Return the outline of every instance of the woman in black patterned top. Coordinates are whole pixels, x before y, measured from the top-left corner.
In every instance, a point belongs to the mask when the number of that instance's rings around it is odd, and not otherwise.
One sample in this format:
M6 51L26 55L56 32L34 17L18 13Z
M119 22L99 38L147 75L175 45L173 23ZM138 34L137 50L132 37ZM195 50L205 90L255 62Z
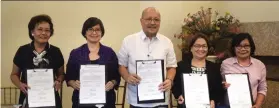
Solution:
M50 44L48 42L50 38L53 34L54 33L53 24L51 18L47 15L38 15L33 17L32 17L28 25L29 34L29 38L32 40L30 43L20 46L16 53L14 58L13 61L13 66L12 71L10 76L11 80L15 86L17 86L20 90L19 104L23 104L26 99L28 87L27 82L27 74L26 74L28 69L43 69L41 68L53 69L54 80L55 96L55 100L56 108L62 108L62 105L61 100L59 96L58 91L60 89L64 79L64 59L62 54L59 48Z
M189 47L191 54L191 59L186 59L179 62L178 63L178 67L176 68L176 72L177 72L174 80L174 84L172 88L172 91L176 99L178 99L178 107L183 107L184 100L185 97L183 97L182 92L182 78L181 80L182 73L203 74L207 74L208 81L209 93L211 108L215 107L215 105L220 103L223 99L222 76L221 78L220 70L220 66L212 62L206 60L207 55L209 46L208 41L205 36L201 34L197 34L191 41Z

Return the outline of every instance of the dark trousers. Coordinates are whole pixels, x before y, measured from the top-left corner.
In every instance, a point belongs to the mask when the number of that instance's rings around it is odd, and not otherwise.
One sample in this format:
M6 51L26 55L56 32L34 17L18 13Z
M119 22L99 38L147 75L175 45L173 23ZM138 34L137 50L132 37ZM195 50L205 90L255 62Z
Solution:
M139 107L131 105L130 104L130 108L168 108L168 105L162 105L154 107Z
M229 106L225 105L215 105L215 108L231 108ZM178 104L177 108L186 108L184 104Z
M62 108L61 98L60 97L58 91L55 91L55 100L56 108ZM27 99L25 94L22 92L20 92L19 103L19 104L23 104L25 97ZM27 100L26 101L27 103ZM28 106L28 105L27 104L27 106Z
M106 103L104 107L101 108L115 108L115 107L116 96L114 90L109 90L111 91L106 92ZM75 90L73 93L72 100L72 108L98 108L96 107L94 106L96 105L92 105L94 104L88 106L80 105L79 104L79 91Z
M97 105L96 107L94 103L93 105L89 105L85 106L81 105L72 105L72 108L98 108ZM116 108L114 104L113 105L111 104L107 104L102 107L103 108Z

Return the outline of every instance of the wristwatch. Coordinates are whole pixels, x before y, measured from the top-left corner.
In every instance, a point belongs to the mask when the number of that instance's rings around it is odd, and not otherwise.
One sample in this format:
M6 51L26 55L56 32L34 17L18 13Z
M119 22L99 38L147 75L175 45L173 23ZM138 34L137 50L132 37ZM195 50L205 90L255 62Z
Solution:
M117 82L115 80L111 80L111 81L115 86Z

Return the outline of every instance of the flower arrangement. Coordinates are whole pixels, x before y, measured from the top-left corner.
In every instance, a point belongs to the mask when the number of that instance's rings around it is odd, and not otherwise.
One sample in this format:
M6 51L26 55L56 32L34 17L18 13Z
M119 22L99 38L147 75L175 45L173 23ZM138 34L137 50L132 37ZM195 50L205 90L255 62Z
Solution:
M178 35L175 34L174 37L182 40L182 44L177 45L183 51L181 52L186 53L189 51L188 47L191 40L196 33L201 33L207 36L209 43L211 47L209 49L209 54L217 55L218 56L217 52L215 50L216 45L220 39L230 37L234 34L239 33L240 21L234 17L228 12L226 12L224 16L220 16L218 12L216 10L213 16L212 12L212 8L209 8L205 10L201 6L201 10L194 14L188 14L184 21L182 28L182 32ZM219 55L221 56L224 54L220 53Z

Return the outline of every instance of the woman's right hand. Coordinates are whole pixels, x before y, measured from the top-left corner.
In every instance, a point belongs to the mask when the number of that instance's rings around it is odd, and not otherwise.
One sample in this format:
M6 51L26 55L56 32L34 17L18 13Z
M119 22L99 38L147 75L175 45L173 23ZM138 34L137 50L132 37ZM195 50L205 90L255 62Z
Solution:
M183 104L184 103L184 99L182 95L180 95L178 99L178 103L181 104Z
M226 89L229 88L229 87L231 84L224 81L222 83L224 88Z
M73 89L78 90L80 89L80 81L78 80L74 80L76 81L72 80L70 84Z
M20 82L19 87L21 91L25 94L27 94L27 88L30 89L30 88L27 84Z

